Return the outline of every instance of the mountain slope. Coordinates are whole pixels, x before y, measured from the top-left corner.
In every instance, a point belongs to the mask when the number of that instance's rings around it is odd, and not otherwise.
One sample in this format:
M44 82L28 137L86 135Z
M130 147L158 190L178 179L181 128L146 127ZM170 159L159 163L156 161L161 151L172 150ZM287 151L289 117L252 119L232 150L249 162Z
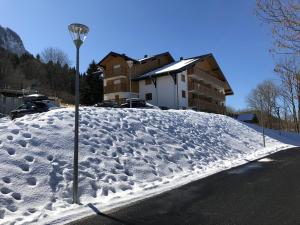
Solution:
M17 33L8 28L3 28L5 27L0 26L0 47L1 47L7 50L20 56L21 55L27 52L25 48L21 39Z

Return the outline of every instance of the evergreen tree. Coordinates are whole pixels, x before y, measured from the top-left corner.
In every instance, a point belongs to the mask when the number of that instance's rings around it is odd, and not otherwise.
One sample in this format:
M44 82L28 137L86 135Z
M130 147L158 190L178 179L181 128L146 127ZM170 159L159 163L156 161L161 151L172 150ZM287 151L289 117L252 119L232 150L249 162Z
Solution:
M85 105L93 105L95 104L103 101L103 81L101 72L99 70L97 65L93 59L87 70L86 75L83 76L81 80L81 103Z

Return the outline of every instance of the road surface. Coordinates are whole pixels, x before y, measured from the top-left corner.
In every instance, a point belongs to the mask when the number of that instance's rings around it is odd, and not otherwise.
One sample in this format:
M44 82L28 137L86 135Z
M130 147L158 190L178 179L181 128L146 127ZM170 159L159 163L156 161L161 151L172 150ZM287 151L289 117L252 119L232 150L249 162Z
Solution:
M206 178L193 182L181 187L148 199L138 202L124 208L104 214L100 212L92 205L89 207L98 214L69 224L70 225L156 225L259 225L285 225L283 224L295 225L300 224L300 147L288 150L279 152L267 157L274 161L264 162L251 162L243 166L224 171Z

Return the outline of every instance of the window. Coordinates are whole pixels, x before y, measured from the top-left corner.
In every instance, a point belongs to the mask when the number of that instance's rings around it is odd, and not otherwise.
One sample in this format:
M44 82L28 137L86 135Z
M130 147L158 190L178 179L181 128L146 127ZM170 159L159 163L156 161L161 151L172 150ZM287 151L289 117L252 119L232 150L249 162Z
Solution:
M186 93L183 89L182 92L182 98L186 98Z
M185 75L183 73L181 76L181 81L184 82L185 82Z
M145 85L151 85L151 79L150 78L148 79L145 80Z
M152 93L146 93L145 96L145 100L147 101L151 101L152 99Z

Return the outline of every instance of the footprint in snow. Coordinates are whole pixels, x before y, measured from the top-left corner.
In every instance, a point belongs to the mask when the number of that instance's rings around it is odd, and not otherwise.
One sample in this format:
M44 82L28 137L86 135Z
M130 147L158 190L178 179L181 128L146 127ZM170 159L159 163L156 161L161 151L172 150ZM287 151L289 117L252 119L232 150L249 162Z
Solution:
M13 140L13 136L9 135L7 137L8 140Z
M13 192L11 196L16 200L21 200L21 194L16 192L14 192L14 194Z
M19 166L23 172L29 172L29 165L25 164L20 164Z
M32 156L28 156L30 155L26 156L25 155L24 159L29 162L33 162L34 161L34 157Z
M18 143L20 145L25 148L27 146L27 142L23 140L19 140Z
M11 179L8 177L3 177L2 179L4 183L8 184L11 183Z
M29 133L24 133L21 135L25 138L31 138L31 134Z
M6 187L2 187L0 190L1 193L4 194L8 194L12 191L10 189Z
M15 135L18 135L20 130L18 129L14 129L10 131L12 132L11 133Z
M53 162L53 156L52 155L48 155L47 158L47 160L51 162L52 160Z
M37 183L37 181L35 177L30 177L26 179L28 184L31 186L35 186Z
M12 156L13 155L15 154L15 150L11 148L8 148L7 151L8 154Z

